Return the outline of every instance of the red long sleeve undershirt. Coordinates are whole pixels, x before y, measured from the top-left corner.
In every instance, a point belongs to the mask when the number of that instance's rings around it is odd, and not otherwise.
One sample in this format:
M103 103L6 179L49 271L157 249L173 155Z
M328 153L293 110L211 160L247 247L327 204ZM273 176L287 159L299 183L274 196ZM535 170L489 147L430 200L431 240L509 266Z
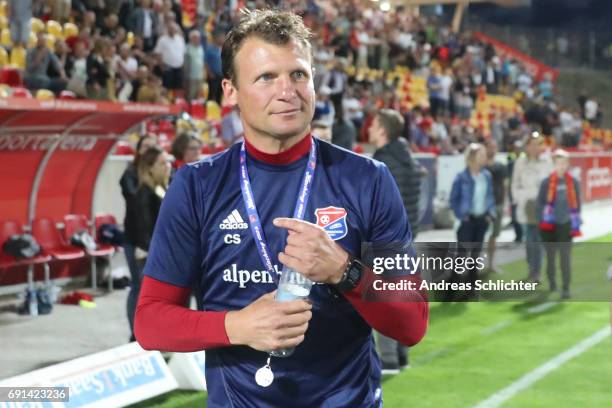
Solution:
M173 285L145 276L143 280L135 318L135 335L140 345L145 349L181 352L189 352L231 345L225 329L225 317L227 312L199 311L188 309L185 305L191 293L190 289ZM352 305L370 326L387 336L393 338L406 345L415 345L424 336L428 321L428 304L419 292L414 292L414 302L400 301L367 301L362 299L362 292L368 280L363 279L359 286L345 295Z

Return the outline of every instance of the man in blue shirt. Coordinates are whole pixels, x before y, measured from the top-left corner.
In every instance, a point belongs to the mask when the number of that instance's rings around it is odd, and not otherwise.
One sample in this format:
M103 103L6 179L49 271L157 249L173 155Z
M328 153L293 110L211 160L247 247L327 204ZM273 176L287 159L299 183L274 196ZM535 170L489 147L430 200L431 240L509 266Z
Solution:
M209 99L214 100L220 104L222 93L221 82L223 78L221 55L221 48L223 44L225 35L220 31L215 31L213 34L213 40L205 49L205 58L207 73L207 79L209 87Z
M429 309L422 292L406 291L408 301L366 302L363 298L372 288L366 279L368 270L359 259L362 243L411 243L411 232L396 184L384 165L311 137L310 128L315 100L309 32L296 14L271 10L250 12L229 34L223 46L223 86L226 102L239 108L244 130L244 142L201 162L184 166L175 176L162 205L146 265L135 323L136 338L144 348L184 352L207 349L206 375L209 407L382 407L379 360L375 350L372 328L405 344L414 345L425 335ZM274 301L274 292L282 269L290 267L315 282L308 300ZM189 310L184 306L192 287L201 287L204 310ZM296 347L290 357L268 359L268 351ZM263 379L259 374L264 370L269 374Z

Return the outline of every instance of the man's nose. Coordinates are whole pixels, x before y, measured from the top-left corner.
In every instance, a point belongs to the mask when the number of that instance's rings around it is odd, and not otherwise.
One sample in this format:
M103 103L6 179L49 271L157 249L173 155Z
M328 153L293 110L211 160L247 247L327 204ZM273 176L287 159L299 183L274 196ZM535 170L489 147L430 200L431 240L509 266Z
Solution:
M296 88L294 83L292 79L288 76L283 75L279 77L277 82L278 86L278 92L279 98L284 100L288 100L292 99L296 97Z

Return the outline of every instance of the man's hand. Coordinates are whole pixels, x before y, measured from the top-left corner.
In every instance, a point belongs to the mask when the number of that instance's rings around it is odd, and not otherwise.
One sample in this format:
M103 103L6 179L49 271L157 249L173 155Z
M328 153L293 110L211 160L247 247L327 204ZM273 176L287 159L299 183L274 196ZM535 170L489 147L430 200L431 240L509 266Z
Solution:
M310 320L312 316L312 305L306 301L302 300L283 302L278 302L274 300L275 291L262 296L254 302L239 311L231 311L227 313L225 320L226 331L231 344L236 345L245 345L260 351L268 351L295 347L302 342Z
M324 229L307 221L289 218L277 218L273 221L275 226L288 229L287 244L283 252L278 254L279 261L286 266L294 269L312 281L331 284L336 284L341 281L350 255L327 235Z

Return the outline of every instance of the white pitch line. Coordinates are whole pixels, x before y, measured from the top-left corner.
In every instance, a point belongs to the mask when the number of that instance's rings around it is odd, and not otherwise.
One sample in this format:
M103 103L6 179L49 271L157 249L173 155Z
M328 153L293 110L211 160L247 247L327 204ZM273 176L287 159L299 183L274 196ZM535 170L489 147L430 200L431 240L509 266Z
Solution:
M540 313L549 309L559 304L559 302L555 301L550 301L532 307L527 309L527 313L532 314Z
M612 334L611 326L606 326L589 337L553 358L520 378L516 381L505 388L495 393L485 400L476 405L475 408L494 408L499 406L520 392L528 388L533 384L552 372L571 359L581 354L605 339Z
M506 320L498 323L492 326L486 328L481 331L481 335L488 335L492 334L509 326L513 323L512 320Z

